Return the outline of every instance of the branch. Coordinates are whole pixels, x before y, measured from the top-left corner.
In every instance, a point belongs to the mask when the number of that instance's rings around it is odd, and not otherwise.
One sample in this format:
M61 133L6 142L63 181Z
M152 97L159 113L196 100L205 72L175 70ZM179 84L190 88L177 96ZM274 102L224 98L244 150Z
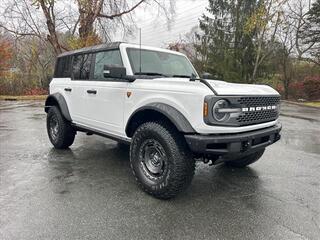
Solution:
M311 62L319 66L320 66L320 61L318 61L312 58L306 57L302 57L301 60L303 60Z
M99 15L102 9L104 1L102 0L99 1L101 2L95 2L94 4L96 7L94 13L94 19L96 19L98 15Z
M107 15L102 13L98 13L97 16L100 17L111 19L118 17L122 17L121 16L129 13L136 9L136 8L144 2L147 0L140 0L138 3L131 8L122 12L110 15Z
M79 16L75 24L71 33L73 34L71 35L75 35L76 30L80 21L80 16Z
M18 31L7 28L7 27L0 23L0 28L2 28L7 31L16 35L21 36L33 36L37 37L41 39L41 35L34 33L26 33L18 32Z
M36 34L40 35L41 34L37 25L36 24L31 12L28 5L25 0L23 1L24 5L22 8L27 10L27 12L25 14L23 10L22 10L17 2L18 1L14 1L14 5L17 9L18 10L14 12L18 14L19 14L22 20L31 30L32 31ZM31 20L31 23L29 23L28 18L27 20L28 16ZM33 25L33 26L31 25L32 23Z

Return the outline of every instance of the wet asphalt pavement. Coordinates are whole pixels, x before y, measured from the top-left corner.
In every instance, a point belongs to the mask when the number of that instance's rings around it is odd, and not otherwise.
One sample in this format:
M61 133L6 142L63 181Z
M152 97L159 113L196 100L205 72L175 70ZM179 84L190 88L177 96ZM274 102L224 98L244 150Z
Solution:
M211 167L202 163L197 164L195 177L189 189L173 200L165 201L158 200L142 192L136 185L129 167L128 149L110 140L95 136L87 136L80 132L70 150L60 151L53 149L47 137L45 125L45 114L42 107L43 102L0 102L0 239L174 239L320 239L320 110L292 105L283 105L281 120L283 124L282 138L280 142L268 148L263 157L256 163L245 169L230 169L222 165Z

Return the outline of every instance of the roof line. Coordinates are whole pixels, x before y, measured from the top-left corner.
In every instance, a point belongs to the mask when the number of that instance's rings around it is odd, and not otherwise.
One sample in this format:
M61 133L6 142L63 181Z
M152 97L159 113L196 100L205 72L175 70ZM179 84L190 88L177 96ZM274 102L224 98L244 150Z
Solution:
M105 43L93 46L83 48L79 49L78 49L71 51L64 52L58 55L58 57L67 56L76 54L80 53L91 52L103 50L116 49L118 49L121 43L124 43L122 42L111 42L109 43Z

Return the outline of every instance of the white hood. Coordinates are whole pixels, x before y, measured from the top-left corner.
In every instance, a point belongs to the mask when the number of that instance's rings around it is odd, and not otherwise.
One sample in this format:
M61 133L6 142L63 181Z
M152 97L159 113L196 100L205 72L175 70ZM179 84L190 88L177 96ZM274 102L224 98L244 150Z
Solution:
M224 81L214 80L207 80L213 88L218 94L219 95L279 95L279 93L275 90L267 85L244 84L230 83Z

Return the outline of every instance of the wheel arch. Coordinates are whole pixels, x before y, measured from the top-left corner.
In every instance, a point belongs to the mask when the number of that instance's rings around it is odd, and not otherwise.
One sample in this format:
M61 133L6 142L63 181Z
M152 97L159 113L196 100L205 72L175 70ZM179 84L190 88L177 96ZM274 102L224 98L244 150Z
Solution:
M195 133L195 131L189 122L183 114L175 108L169 105L162 103L151 103L139 108L132 113L127 122L125 130L127 136L132 137L134 133L138 126L145 122L155 120L164 119L168 121L175 126L178 131L185 133Z
M47 98L45 102L45 111L47 114L51 106L58 106L62 114L68 121L72 121L69 111L67 103L65 99L62 94L58 93L53 93L55 94L50 94Z

